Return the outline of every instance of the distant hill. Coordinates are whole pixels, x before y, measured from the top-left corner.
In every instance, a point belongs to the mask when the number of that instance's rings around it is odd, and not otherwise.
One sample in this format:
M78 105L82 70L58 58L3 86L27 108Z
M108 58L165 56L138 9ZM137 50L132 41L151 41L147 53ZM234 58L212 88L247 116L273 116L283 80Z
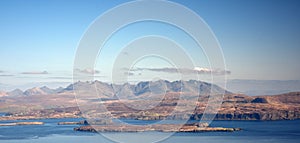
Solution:
M55 93L55 90L49 88L45 86L40 88L38 87L36 87L26 90L23 94L28 96L33 95L46 95Z
M46 86L42 86L44 87L34 87L30 89L28 89L24 91L23 91L20 89L15 89L11 91L7 92L3 91L0 91L0 98L1 96L18 97L26 96L39 95L43 95L56 94L62 91L63 90L65 89L61 87L60 87L56 89L51 89Z
M7 96L7 93L4 91L0 91L0 97Z

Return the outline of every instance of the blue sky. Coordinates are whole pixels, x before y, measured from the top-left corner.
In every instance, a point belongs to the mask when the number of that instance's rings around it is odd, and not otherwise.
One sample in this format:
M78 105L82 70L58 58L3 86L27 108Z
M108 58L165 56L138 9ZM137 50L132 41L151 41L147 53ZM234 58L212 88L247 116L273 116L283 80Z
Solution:
M128 1L122 0L102 0L74 1L68 0L64 1L56 0L47 1L29 0L25 1L17 0L6 0L0 2L0 61L0 84L5 85L20 85L31 83L70 82L72 77L73 63L75 56L77 45L88 26L100 15L117 5ZM300 27L300 2L296 0L250 0L246 1L234 0L199 0L181 1L177 0L177 2L191 9L203 18L213 31L221 44L226 62L227 69L232 73L228 75L228 79L289 80L300 80L300 59L299 55L300 51ZM98 65L100 72L95 73L100 77L110 71L102 71L103 66L100 61ZM208 67L204 60L203 66L199 62L199 66ZM113 49L109 53L116 54ZM152 31L148 29L143 34ZM157 32L156 34L163 34L163 32Z

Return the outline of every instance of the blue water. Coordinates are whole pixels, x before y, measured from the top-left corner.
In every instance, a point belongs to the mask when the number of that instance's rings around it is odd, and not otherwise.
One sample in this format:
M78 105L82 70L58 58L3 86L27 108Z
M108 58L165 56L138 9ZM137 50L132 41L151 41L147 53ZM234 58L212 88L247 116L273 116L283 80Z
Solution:
M293 121L216 121L212 122L211 126L220 127L238 127L243 129L242 131L234 132L214 132L192 133L176 133L161 142L168 143L193 143L197 142L210 143L272 143L300 143L300 120L295 120ZM0 143L53 143L51 142L60 143L64 143L68 142L77 143L94 143L92 142L101 143L113 143L110 140L96 133L80 132L73 131L73 127L78 127L78 125L57 125L58 122L67 121L78 121L83 119L48 119L44 120L25 120L28 121L41 121L46 123L43 125L21 126L12 126L0 127ZM132 142L138 141L142 143L154 138L166 135L167 133L157 133L147 132L145 133L111 133L105 134L110 137L114 137L117 140L123 138L125 138ZM142 124L155 123L152 121L141 121L129 120L129 123ZM0 121L2 123L15 122L13 121Z
M6 116L7 113L4 113L0 112L0 117Z

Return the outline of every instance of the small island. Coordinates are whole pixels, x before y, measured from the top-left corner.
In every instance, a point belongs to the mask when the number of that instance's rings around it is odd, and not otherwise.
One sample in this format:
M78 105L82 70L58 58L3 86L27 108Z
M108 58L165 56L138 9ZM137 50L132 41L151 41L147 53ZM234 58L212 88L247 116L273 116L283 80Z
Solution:
M209 127L208 123L194 123L192 124L186 124L182 126L181 126L177 124L165 124L145 125L128 125L130 124L122 125L115 124L105 125L92 125L94 126L88 125L75 128L73 129L76 131L97 132L145 132L149 131L168 132L230 132L239 131L242 129L240 128L234 128L214 127Z

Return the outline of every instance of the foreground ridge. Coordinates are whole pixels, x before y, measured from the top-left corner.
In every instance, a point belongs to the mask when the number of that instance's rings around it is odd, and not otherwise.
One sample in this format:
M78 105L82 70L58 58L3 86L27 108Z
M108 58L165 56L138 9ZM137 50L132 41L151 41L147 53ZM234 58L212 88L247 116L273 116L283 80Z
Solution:
M216 85L204 82L192 80L188 81L172 81L160 80L153 82L141 82L135 85L123 84L125 85L114 85L98 81L88 82L77 82L65 88L60 88L59 92L50 92L48 88L43 87L43 93L36 95L31 95L39 92L32 92L25 96L4 96L0 97L0 114L0 120L44 119L49 118L78 118L86 116L77 105L78 101L82 105L87 105L90 116L94 113L111 114L113 118L120 118L140 120L145 120L182 119L201 120L209 97L219 94L225 93L222 104L214 119L217 120L291 120L300 119L300 92L294 92L277 95L267 96L249 96L241 94L232 93ZM194 112L190 114L186 114L184 105L176 115L169 115L178 104L179 96L183 100L182 103L186 105L196 105ZM153 108L145 110L136 110L126 105L129 104L141 106L145 106L151 102L160 103ZM162 89L167 89L162 95L157 91L157 97L163 96L162 99L153 98L150 96L152 91L149 87L150 86L158 91ZM106 111L100 111L94 108L94 105L103 104L107 109ZM86 99L75 99L74 88L79 89L79 95L77 92L76 97L82 96ZM98 93L91 92L96 88ZM148 100L134 100L146 98ZM185 90L181 90L183 86Z

